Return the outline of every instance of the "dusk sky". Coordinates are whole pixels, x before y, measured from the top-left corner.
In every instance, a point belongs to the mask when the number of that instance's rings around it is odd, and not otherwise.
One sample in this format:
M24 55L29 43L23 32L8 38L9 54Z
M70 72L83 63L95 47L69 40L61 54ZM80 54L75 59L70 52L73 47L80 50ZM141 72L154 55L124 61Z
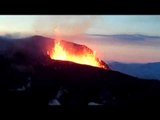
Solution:
M52 37L54 36L54 30L57 26L62 34L63 35L73 35L77 36L83 34L101 34L105 35L122 34L138 34L147 35L160 36L160 15L102 15L91 16L87 15L69 15L65 16L57 15L58 16L52 15L0 15L0 35L16 33L27 34L37 34ZM98 53L103 59L107 60L111 60L125 62L151 62L160 61L159 50L160 52L160 39L152 40L151 39L137 42L137 40L128 41L116 40L111 38L95 38L82 38L86 40L79 41L79 43L86 44L93 49L96 49ZM105 39L105 43L104 40Z
M54 30L54 26L58 26L61 28L62 32L66 32L67 33L69 28L70 35L71 34L73 34L70 32L76 32L74 31L77 27L78 26L83 27L85 28L81 28L81 33L110 34L134 34L138 33L139 34L156 35L160 36L160 16L158 15L106 15L97 15L93 16L85 15L71 15L65 16L57 15L38 15L1 15L0 18L0 33L4 33L9 32L7 33L18 32L31 33L36 32L40 32L44 34L51 34L50 30Z

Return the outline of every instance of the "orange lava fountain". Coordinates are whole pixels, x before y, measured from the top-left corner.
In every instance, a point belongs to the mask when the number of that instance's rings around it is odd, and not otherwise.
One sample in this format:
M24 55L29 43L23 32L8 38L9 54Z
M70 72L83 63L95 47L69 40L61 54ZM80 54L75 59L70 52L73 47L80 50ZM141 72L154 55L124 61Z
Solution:
M65 50L63 45L62 44L61 46L60 35L59 31L56 31L56 41L57 41L54 46L50 53L49 54L51 59L59 60L70 61L81 64L84 64L93 66L102 68L106 69L106 68L96 56L96 52L95 51L92 53L86 51L86 52L80 55L71 53L71 51L67 51L66 48Z

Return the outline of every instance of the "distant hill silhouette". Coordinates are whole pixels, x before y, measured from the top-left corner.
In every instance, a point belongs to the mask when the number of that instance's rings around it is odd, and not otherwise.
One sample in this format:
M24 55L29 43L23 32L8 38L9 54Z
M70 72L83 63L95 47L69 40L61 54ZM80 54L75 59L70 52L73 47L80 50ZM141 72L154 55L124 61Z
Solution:
M108 63L111 69L127 74L137 77L147 79L156 79L160 80L160 62L146 63L127 63L115 62L112 62Z
M160 39L160 36L153 36L138 34L122 34L108 35L95 34L91 34L89 35L97 36L110 37L124 40L139 40L152 39Z

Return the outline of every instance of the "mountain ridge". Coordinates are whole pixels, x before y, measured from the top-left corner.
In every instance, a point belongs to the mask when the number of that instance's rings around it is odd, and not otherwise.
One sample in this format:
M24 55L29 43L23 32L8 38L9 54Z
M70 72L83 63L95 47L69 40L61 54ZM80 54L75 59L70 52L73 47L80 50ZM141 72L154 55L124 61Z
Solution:
M138 37L136 38L140 37L144 37L153 38L158 38L156 39L160 38L160 36L155 35L151 35L137 34L114 34L110 35L98 34L88 34L86 35L97 36L105 36L103 37L107 36L111 36L109 37L114 36L112 37L116 36L115 37L125 36L128 37L126 36L130 37L134 36L132 37Z
M143 63L133 63L117 62L108 62L108 64L111 68L111 69L119 71L133 76L142 78L147 79L159 79L160 81L160 72L159 74L160 68L160 62Z

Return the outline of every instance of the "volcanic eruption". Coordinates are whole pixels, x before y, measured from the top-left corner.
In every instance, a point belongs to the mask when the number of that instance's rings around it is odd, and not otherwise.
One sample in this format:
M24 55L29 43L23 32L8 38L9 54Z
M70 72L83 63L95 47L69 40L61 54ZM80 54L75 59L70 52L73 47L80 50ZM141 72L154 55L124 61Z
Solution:
M84 49L82 49L78 51L76 51L73 47L68 45L64 43L61 39L60 33L58 29L55 29L55 44L50 52L48 51L47 50L47 55L48 53L51 59L60 60L69 61L77 63L82 64L93 66L105 69L109 69L108 68L105 63L100 60L100 59L96 57L96 51L93 51L88 48L87 50L86 47L87 46L83 46Z
M87 46L61 40L47 38L42 36L31 36L33 37L23 38L19 40L10 39L9 41L4 39L0 38L0 53L5 53L0 55L0 72L1 76L0 83L0 87L1 97L0 102L1 108L4 104L4 108L12 106L21 106L25 108L24 106L32 108L36 106L37 108L47 106L54 107L53 101L59 101L60 105L67 106L85 106L90 104L88 103L94 102L106 106L109 108L127 108L145 108L145 106L149 107L155 107L159 108L160 94L160 80L150 80L137 78L126 74L121 73L117 71L109 70L110 68L103 61L96 58L96 54L90 49ZM98 62L85 62L81 60L88 60L92 59ZM1 51L4 46L8 49ZM72 56L78 57L77 59L73 59ZM90 54L89 59L86 54ZM106 69L105 69L100 65L104 65ZM46 55L46 51L48 51L48 55ZM83 55L84 59L80 59ZM82 64L76 64L79 62ZM71 58L68 57L69 54Z

